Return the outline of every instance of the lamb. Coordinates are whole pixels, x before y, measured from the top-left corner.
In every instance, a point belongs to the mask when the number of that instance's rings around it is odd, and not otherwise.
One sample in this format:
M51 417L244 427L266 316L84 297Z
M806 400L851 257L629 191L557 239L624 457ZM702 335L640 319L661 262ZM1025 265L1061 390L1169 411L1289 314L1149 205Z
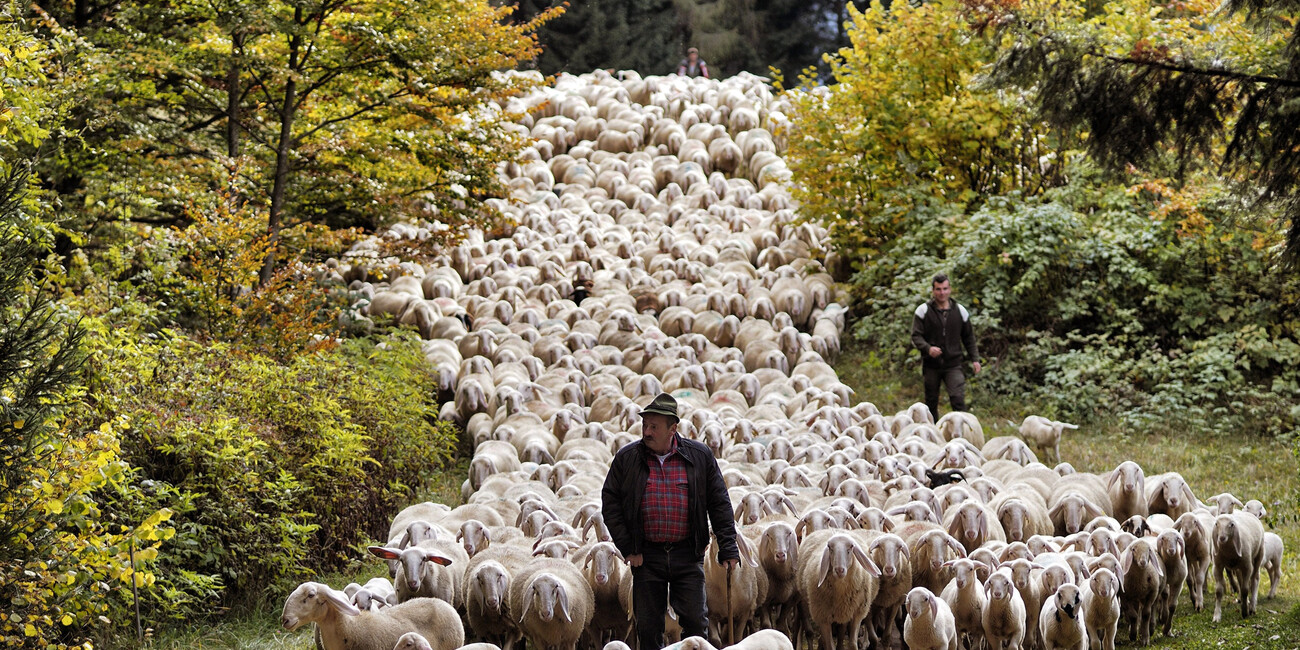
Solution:
M458 560L462 568L469 559L461 546L454 544L441 544L436 540L425 540L413 546L402 549L391 547L372 546L367 549L374 555L383 559L398 562L400 569L394 581L399 601L425 596L439 598L455 606L461 606L461 579L463 575L461 570L448 570L444 568Z
M1021 595L1015 587L1010 569L999 569L990 576L984 585L986 602L983 614L983 629L986 642L995 650L1019 650L1024 642L1026 622L1025 604Z
M1043 605L1039 615L1039 626L1044 648L1048 650L1087 650L1089 646L1087 630L1084 623L1084 614L1080 587L1073 584L1063 584L1055 592Z
M984 610L987 606L984 589L980 583L976 571L977 563L969 559L957 559L944 564L954 570L954 578L943 590L941 597L948 605L953 614L958 636L964 640L965 647L974 647L983 637Z
M1216 583L1215 608L1212 620L1217 623L1221 620L1221 602L1225 590L1224 575L1227 571L1234 577L1240 596L1241 614L1244 619L1253 614L1256 606L1259 574L1264 555L1263 550L1264 532L1259 519L1246 512L1217 515L1211 538L1213 542L1213 559Z
M565 560L549 558L537 558L521 571L510 584L509 609L517 625L532 647L542 650L574 650L581 635L593 618L594 594L577 567Z
M425 637L415 632L408 632L398 639L398 641L392 650L433 650L431 645Z
M1213 551L1210 531L1201 521L1195 513L1188 512L1181 515L1175 522L1175 529L1179 531L1184 541L1184 553L1188 567L1187 584L1195 611L1200 612L1204 606L1204 592Z
M505 647L511 647L520 637L508 610L508 599L511 576L510 570L497 560L487 560L472 565L466 575L464 601L466 617L471 629L478 633L479 638L498 642Z
M1267 598L1272 600L1275 596L1281 576L1281 565L1284 549L1283 541L1279 536L1268 531L1264 534L1263 545L1263 557L1262 568L1268 572L1270 579L1270 590Z
M286 631L293 632L308 623L315 623L319 632L320 644L323 650L392 650L404 634L414 631L429 639L434 650L452 650L464 644L464 630L458 614L447 602L430 598L419 598L375 611L361 611L350 603L345 594L321 583L304 582L289 595L282 612L281 625Z
M1182 535L1176 530L1170 529L1162 532L1157 536L1156 549L1163 564L1165 579L1160 599L1156 607L1156 623L1162 626L1165 637L1171 636L1171 630L1178 599L1181 594L1188 572L1188 567L1185 555L1185 545Z
M1062 432L1067 429L1071 430L1078 429L1077 425L1052 420L1040 416L1030 415L1025 418L1019 428L1020 435L1027 443L1038 448L1043 454L1045 459L1047 449L1051 448L1056 464L1061 462L1059 446Z
M862 622L867 616L878 589L879 569L862 548L851 536L832 530L810 532L800 544L798 552L800 562L797 576L805 614L820 633L822 650L834 650L838 647L858 649L858 632ZM838 638L831 633L834 624L843 626L844 631Z
M909 593L906 600L907 615L905 620L903 636L906 646L911 650L958 650L959 646L954 616L947 604L924 587L915 587Z
M1145 539L1138 539L1126 548L1121 561L1123 614L1129 625L1130 641L1138 641L1145 646L1150 644L1151 630L1164 587L1166 575L1163 562L1155 547Z
M1104 650L1114 650L1118 623L1121 611L1120 606L1120 581L1113 572L1105 568L1100 568L1092 573L1089 579L1088 587L1083 596L1084 621L1087 633L1092 640L1092 646Z

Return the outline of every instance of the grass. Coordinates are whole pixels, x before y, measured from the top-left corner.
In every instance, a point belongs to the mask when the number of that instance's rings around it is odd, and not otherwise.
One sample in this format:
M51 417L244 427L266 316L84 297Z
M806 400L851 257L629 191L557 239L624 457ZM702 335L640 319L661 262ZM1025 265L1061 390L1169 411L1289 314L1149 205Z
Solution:
M1068 435L1062 442L1062 457L1081 471L1106 472L1125 460L1136 460L1149 473L1180 471L1200 498L1226 491L1265 503L1270 512L1267 524L1283 538L1288 549L1277 599L1259 601L1258 615L1243 621L1231 595L1225 596L1223 622L1211 623L1213 579L1205 611L1194 613L1185 591L1174 626L1175 638L1154 637L1152 647L1175 650L1248 648L1266 650L1300 649L1300 512L1296 511L1300 496L1296 458L1292 447L1274 439L1246 435L1234 437L1199 435L1194 432L1150 433L1125 429L1112 421L1081 422L1081 429ZM289 635L279 630L278 619L284 593L216 622L198 622L183 630L164 629L146 647L164 649L308 650L314 647L308 628ZM889 371L864 347L850 346L836 366L842 380L856 391L859 398L874 402L883 412L896 412L921 399L920 371L901 374ZM1033 406L1011 398L994 398L981 393L979 377L971 377L967 393L973 409L985 424L987 436L1013 434L1009 420L1017 421L1034 412ZM418 499L459 504L459 487L468 467L464 460L453 469L441 474L437 488ZM317 578L332 585L360 582L383 572L380 563L363 561L349 571ZM1261 577L1261 594L1267 594L1268 577Z
M1199 435L1193 431L1151 433L1127 429L1112 421L1101 420L1081 423L1078 431L1066 433L1061 445L1061 457L1080 471L1105 473L1127 459L1139 463L1148 475L1169 471L1180 472L1200 499L1228 491L1244 499L1259 499L1269 509L1265 527L1283 538L1286 549L1282 580L1275 600L1266 600L1268 576L1261 576L1260 599L1256 616L1243 621L1231 595L1225 595L1223 619L1218 625L1211 622L1213 603L1213 576L1207 586L1207 608L1195 614L1185 590L1174 624L1175 638L1153 638L1153 647L1176 649L1223 648L1300 649L1300 479L1294 447L1276 439L1247 435L1235 436ZM835 367L842 381L856 391L857 398L873 402L883 413L893 413L923 399L919 368L904 375L888 370L871 351L859 345L849 346ZM983 394L977 376L968 378L968 406L981 420L987 437L1015 434L1016 427L1009 423L1035 413L1033 406L1020 400ZM941 411L947 411L946 402L941 402Z

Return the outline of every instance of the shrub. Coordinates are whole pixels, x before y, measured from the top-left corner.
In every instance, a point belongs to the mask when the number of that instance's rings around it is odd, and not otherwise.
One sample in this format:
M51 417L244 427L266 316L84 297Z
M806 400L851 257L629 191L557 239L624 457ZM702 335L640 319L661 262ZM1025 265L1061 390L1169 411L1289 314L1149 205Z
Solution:
M374 539L384 539L391 514L431 481L433 471L448 459L455 442L454 429L436 421L436 379L428 373L418 341L402 335L387 341L381 356L376 353L374 341L354 340L332 349L280 361L220 343L201 343L169 329L142 340L136 335L98 326L94 329L96 418L120 418L130 423L122 438L123 454L138 471L138 479L174 502L176 539L162 549L159 581L183 594L207 586L220 591L222 603L233 604L253 599L311 572L341 567L356 556L355 546ZM154 616L191 615L193 608L156 599ZM209 583L193 581L207 575Z

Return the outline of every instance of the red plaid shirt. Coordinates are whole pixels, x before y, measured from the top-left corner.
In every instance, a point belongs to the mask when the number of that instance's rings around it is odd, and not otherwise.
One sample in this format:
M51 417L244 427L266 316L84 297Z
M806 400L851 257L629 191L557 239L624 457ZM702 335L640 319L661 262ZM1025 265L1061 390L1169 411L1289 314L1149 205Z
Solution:
M642 502L642 518L645 537L649 542L664 543L681 541L689 535L688 482L685 461L678 451L677 439L674 435L668 455L663 463L649 448L645 449L649 474Z

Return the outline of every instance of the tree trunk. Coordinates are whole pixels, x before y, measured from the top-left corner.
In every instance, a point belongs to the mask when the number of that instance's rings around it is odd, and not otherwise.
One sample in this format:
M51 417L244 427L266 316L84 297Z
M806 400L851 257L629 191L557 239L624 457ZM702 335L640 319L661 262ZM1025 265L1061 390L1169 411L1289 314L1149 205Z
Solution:
M232 35L231 55L227 74L226 87L228 96L227 107L227 146L228 154L233 160L240 155L239 126L239 106L241 90L240 83L241 62L240 58L243 50L244 34L237 33Z
M290 74L285 82L284 93L284 100L280 114L281 126L277 150L275 171L271 205L268 217L268 231L270 248L260 275L260 285L265 285L270 281L275 269L275 247L278 242L285 192L290 170L290 155L292 148L292 128L296 110L296 75L300 66L299 53L301 37L295 34L289 40L289 66ZM302 9L298 7L295 11L295 22L301 24L302 18Z

